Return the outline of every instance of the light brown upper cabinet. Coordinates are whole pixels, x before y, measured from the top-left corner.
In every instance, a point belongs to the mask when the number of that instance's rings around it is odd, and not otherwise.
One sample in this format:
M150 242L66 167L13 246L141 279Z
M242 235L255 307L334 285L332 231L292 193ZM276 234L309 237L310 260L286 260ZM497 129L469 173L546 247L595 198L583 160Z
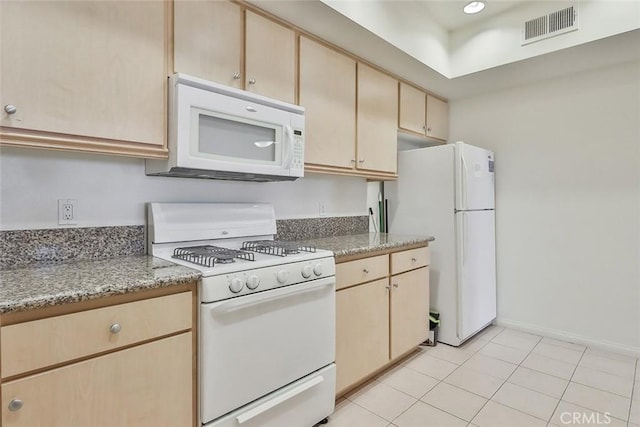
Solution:
M3 144L121 154L148 157L166 157L166 58L168 10L164 2L110 2L76 1L54 2L9 1L0 3L0 107L0 140Z
M242 8L236 4L225 1L174 1L174 71L184 73L237 88L242 88L244 76L242 76L243 37L242 24Z
M295 40L295 34L293 30L261 16L247 9L246 14L246 21L245 62L246 66L245 81L245 89L249 91L290 103L295 103L296 63Z
M300 37L299 97L301 106L305 107L305 164L311 164L353 169L355 165L356 105L356 62L351 58L306 37Z
M399 88L399 105L398 128L402 131L444 141L448 140L448 106L447 102L441 100L423 91L401 81Z
M427 136L445 141L448 139L449 115L449 110L448 103L430 95L427 95L427 125L426 134Z
M398 106L398 81L392 77L362 63L358 63L357 68L358 72L357 91L357 169L378 171L395 174L397 170L397 128Z
M426 131L426 93L421 90L400 81L399 90L399 121L398 128L424 135Z

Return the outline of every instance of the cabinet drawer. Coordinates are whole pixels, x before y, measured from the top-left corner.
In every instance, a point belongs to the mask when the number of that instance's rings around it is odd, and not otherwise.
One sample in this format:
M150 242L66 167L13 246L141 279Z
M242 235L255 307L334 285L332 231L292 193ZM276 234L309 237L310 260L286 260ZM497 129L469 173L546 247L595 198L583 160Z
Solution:
M389 260L388 255L381 255L343 263L336 264L336 289L340 289L354 284L366 282L387 276L389 269Z
M415 249L399 252L391 253L391 274L393 275L417 268L426 266L430 264L429 247L423 247Z
M185 292L178 294L160 297L92 310L6 326L0 329L2 373L3 378L102 352L176 332L192 328L192 292ZM119 332L114 332L118 324L120 328Z

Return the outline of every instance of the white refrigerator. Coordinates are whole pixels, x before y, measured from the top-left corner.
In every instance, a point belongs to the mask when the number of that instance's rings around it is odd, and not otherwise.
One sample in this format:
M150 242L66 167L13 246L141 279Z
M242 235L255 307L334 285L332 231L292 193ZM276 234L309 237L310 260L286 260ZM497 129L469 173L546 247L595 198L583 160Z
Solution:
M453 144L398 152L398 181L385 183L385 196L389 201L389 233L432 235L437 239L430 245L431 255L430 289L431 308L440 312L441 323L438 341L451 345L458 346L491 323L496 317L495 219L494 176L494 154L490 151L460 142Z

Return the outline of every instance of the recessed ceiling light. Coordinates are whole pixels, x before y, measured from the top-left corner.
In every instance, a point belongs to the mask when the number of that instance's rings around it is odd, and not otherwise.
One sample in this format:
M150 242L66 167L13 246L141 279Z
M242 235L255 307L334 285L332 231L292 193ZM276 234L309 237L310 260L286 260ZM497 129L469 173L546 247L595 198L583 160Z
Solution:
M485 7L485 3L481 1L472 1L467 4L463 9L463 11L467 14L473 14L478 13L484 9Z

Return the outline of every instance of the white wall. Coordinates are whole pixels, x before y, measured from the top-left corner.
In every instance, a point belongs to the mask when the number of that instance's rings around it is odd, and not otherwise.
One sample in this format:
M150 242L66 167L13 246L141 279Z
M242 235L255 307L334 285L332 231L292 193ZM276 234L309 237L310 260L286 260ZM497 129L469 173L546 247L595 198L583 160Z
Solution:
M498 322L532 331L633 352L640 355L640 61L483 96L455 101L451 105L451 138L492 149L496 152L498 315Z
M145 223L144 204L151 201L236 202L272 202L278 219L309 217L317 217L319 213L319 202L324 202L327 216L366 215L367 184L364 178L327 176L310 174L294 182L262 183L250 183L162 177L149 177L144 174L144 160L131 158L3 147L0 153L0 230L57 228L57 199L69 198L78 200L78 227L121 225L141 225Z
M373 1L359 2L339 0L321 0L327 5L380 37L440 73L447 76L450 74L449 54L448 52L449 34L432 19L420 2L403 2L402 7L398 7L397 2L383 1Z

